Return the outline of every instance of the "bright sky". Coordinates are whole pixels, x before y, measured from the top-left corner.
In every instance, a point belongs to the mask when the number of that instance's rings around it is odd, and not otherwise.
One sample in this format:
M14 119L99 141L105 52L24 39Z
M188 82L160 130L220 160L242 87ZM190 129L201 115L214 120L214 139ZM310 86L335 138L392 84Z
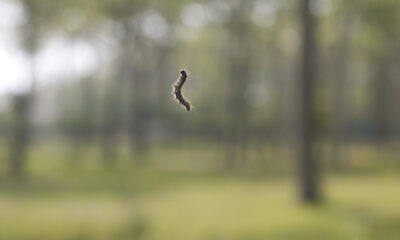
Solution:
M29 59L19 45L18 32L18 28L25 20L22 6L18 2L10 0L0 0L0 91L0 95L24 91L30 85L29 68ZM76 77L88 75L96 69L98 63L95 48L91 46L88 42L81 40L72 40L60 35L47 40L40 50L37 54L36 59L37 66L36 73L39 84L43 84L62 79L66 79L69 77Z

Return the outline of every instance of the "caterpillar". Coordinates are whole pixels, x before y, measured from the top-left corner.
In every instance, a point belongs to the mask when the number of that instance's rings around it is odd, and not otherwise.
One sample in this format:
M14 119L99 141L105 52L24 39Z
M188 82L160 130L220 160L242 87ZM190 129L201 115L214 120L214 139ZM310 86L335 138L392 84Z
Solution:
M185 99L183 95L182 94L182 87L186 81L188 76L186 70L180 70L180 76L176 82L172 85L173 87L173 93L175 98L179 103L185 107L187 111L190 111L191 109L191 103Z

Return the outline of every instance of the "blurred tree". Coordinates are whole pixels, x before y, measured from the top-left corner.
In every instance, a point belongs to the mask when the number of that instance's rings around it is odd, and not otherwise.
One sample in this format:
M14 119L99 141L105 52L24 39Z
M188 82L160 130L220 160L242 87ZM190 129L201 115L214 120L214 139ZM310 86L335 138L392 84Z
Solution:
M25 12L27 19L23 27L21 36L22 40L22 44L29 57L30 63L30 87L26 93L23 93L15 97L14 102L14 119L13 140L10 149L10 157L11 175L16 177L21 176L26 161L28 145L31 134L31 113L34 102L34 97L36 85L35 64L35 55L38 47L39 37L39 32L38 28L39 22L38 10L39 6L37 1L23 1Z
M393 137L395 109L392 102L396 100L395 95L396 95L394 82L397 80L392 79L392 68L398 68L397 64L393 64L398 54L395 48L400 38L399 36L400 32L397 26L392 24L399 22L400 18L400 12L397 6L398 2L391 0L386 0L382 1L373 1L365 5L365 16L370 35L367 37L372 40L370 47L371 67L373 71L372 76L372 84L374 104L373 109L374 116L373 117L375 131L375 138L379 149L382 144Z
M124 0L119 1L102 1L103 6L102 9L106 15L116 22L120 28L120 34L116 37L120 48L117 58L117 62L115 78L117 83L111 83L111 89L109 87L104 109L106 115L102 137L104 158L110 161L115 153L115 148L116 136L121 129L121 125L123 93L124 92L129 96L124 100L128 101L126 110L128 114L123 116L127 118L127 129L131 143L131 149L136 161L145 156L148 138L146 125L148 121L148 104L151 102L147 94L149 82L146 75L150 62L146 56L147 52L145 41L140 35L140 22L139 15L147 5L147 2L138 0L134 1Z
M334 169L338 170L343 168L342 156L342 146L344 141L346 141L345 128L346 120L348 117L346 105L349 101L349 94L348 83L349 67L348 67L351 57L351 36L353 35L356 21L359 16L359 6L353 2L342 2L340 7L341 19L339 33L339 38L333 50L333 66L329 72L332 77L333 75L334 85L333 93L334 95L333 119L332 136L332 160L331 164Z
M300 143L301 147L300 166L300 173L301 195L302 199L306 202L316 202L319 198L316 160L314 142L315 144L316 131L315 112L314 108L315 84L315 74L314 69L316 69L315 54L314 18L311 12L311 8L312 0L303 0L300 2L302 29L302 50L300 84L300 125L301 139Z
M227 154L226 159L226 164L228 168L232 168L238 160L243 163L246 159L247 152L248 130L248 107L245 100L245 92L252 78L251 65L252 59L250 53L251 46L250 37L251 32L250 15L252 5L252 1L239 1L232 4L230 18L226 25L229 41L227 44L226 55L224 55L226 65L228 82L226 83L229 87L226 95L227 107L224 139Z
M121 98L122 94L121 93L123 86L119 78L117 78L115 82L108 82L108 87L105 94L104 99L102 106L102 116L100 133L100 137L103 163L107 168L111 168L115 164L116 154L116 150L118 142L118 134L121 129L122 115L121 117L122 112L121 107L122 102Z
M21 177L23 169L27 155L28 142L30 134L30 126L29 117L31 96L27 94L22 94L14 96L13 119L13 135L11 143L10 152L10 159L9 157L10 165L10 172L11 176L16 177Z
M62 96L58 97L64 100L61 107L62 111L60 117L58 126L62 129L63 136L67 137L69 139L72 149L69 161L70 167L75 170L82 164L84 149L87 149L91 142L94 138L96 129L98 125L98 121L96 117L98 116L98 108L96 92L96 86L95 82L96 78L90 77L81 80L76 84L74 84L68 89L64 87Z

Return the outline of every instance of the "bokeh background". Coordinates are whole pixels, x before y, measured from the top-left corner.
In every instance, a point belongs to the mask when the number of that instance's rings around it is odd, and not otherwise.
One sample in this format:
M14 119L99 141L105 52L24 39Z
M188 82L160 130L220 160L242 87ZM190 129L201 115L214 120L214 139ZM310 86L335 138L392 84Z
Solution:
M0 240L92 240L172 240L351 239L400 239L400 2L395 0L57 0L0 0ZM193 111L187 112L174 100L171 91L181 68L190 74L182 92L193 103Z

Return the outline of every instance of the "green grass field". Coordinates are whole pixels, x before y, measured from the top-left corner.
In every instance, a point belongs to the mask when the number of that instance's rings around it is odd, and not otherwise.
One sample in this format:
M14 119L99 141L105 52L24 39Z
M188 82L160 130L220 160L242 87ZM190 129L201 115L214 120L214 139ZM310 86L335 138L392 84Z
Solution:
M184 164L182 168L163 167L159 164L131 169L120 169L109 172L89 167L76 171L65 169L60 162L46 163L52 154L48 153L46 158L40 159L40 154L34 156L29 166L30 174L23 180L13 180L3 177L0 183L0 239L11 240L55 240L60 239L71 240L108 239L112 240L137 239L160 240L221 240L284 239L293 240L328 239L395 240L400 239L400 177L393 173L360 175L324 176L323 181L323 201L314 207L301 204L298 198L295 176L282 176L276 177L229 174L213 171L194 171L196 165Z

